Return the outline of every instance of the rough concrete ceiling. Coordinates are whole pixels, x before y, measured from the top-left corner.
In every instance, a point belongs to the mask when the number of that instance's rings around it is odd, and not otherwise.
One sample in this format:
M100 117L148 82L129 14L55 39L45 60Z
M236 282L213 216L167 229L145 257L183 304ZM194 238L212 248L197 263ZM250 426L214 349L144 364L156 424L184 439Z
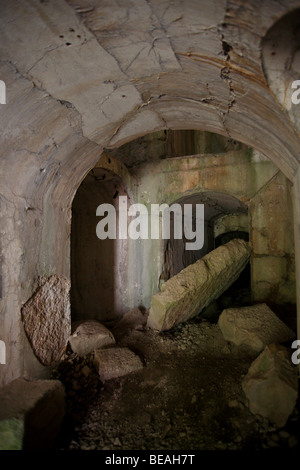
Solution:
M49 157L50 147L55 161L60 160L74 169L76 150L80 144L82 154L90 153L86 145L94 144L94 148L115 147L138 136L163 128L202 129L227 135L256 148L272 158L288 177L292 178L298 165L299 145L297 132L270 92L262 69L261 40L273 23L287 12L300 5L296 0L284 2L270 1L228 2L221 0L212 2L202 1L174 2L137 0L119 2L103 1L28 1L1 2L1 74L7 83L8 103L5 114L1 114L7 151L25 148L18 140L27 141L26 151ZM67 151L61 143L71 138ZM66 121L67 126L61 123L53 130L59 119ZM92 163L87 157L85 170Z

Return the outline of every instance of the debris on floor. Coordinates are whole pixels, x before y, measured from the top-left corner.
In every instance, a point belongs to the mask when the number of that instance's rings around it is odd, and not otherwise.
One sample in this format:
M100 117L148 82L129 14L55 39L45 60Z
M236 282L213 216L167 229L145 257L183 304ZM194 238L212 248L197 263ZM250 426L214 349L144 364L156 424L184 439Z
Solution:
M290 351L285 347L276 343L266 346L264 350L255 360L251 365L247 374L243 380L242 385L244 391L249 401L249 407L251 411L267 418L278 427L283 427L292 413L296 405L298 394L298 369L291 362L291 356Z
M56 447L68 450L171 450L212 450L216 449L245 450L284 448L298 448L300 440L299 423L299 401L295 406L284 427L279 427L264 417L250 411L242 383L258 353L246 345L238 346L225 340L218 324L201 319L192 319L165 332L157 333L143 325L138 328L125 329L114 347L127 348L140 358L144 366L135 372L102 382L94 365L94 352L82 358L68 350L58 368L52 374L65 384L67 418Z
M238 345L245 344L252 348L258 352L262 351L266 345L273 343L283 343L293 339L296 337L295 333L277 317L265 303L245 307L235 308L231 308L225 309L219 317L218 324L222 332L225 339Z
M100 379L103 383L108 380L130 374L130 373L135 372L143 368L143 364L139 357L135 354L128 348L120 348L117 347L113 348L96 349L94 352L94 363L100 377Z
M97 321L93 320L81 322L77 325L74 324L75 330L69 338L68 340L73 351L80 356L84 356L94 351L95 349L110 345L115 343L115 339L112 333L104 325Z

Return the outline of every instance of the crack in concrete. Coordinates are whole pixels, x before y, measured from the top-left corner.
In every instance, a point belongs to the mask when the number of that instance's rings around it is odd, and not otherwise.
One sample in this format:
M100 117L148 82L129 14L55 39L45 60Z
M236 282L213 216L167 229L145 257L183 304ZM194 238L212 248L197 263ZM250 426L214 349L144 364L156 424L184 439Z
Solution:
M137 59L142 52L144 50L148 47L148 43L146 46L142 47L130 62L126 67L124 71L124 73L127 73L128 70ZM151 50L149 50L148 55L149 55Z
M35 156L39 154L40 153L36 152L30 150L26 148L16 148L18 149L13 148L13 150L12 148L13 152L22 152L20 151L28 153L31 155L35 155Z
M120 130L130 119L134 114L143 108L155 103L159 102L162 98L168 98L166 94L162 94L158 96L151 96L148 100L137 107L126 116L119 124L115 129L111 137L109 142L118 134ZM204 98L196 99L186 97L178 96L173 96L170 98L179 101L184 101L194 103L198 103L196 104L202 103L210 105L210 104L217 99L211 95L210 90L209 92L210 96ZM159 113L157 109L151 110L156 113L159 118L164 124L166 129L170 129L164 117Z
M185 101L195 103L202 103L209 104L213 101L217 99L216 98L212 96L210 96L203 98L195 99L187 97L181 96L175 96L173 97L179 101Z
M232 46L228 42L224 40L224 36L221 32L221 37L220 37L222 49L222 53L224 56L226 65L221 69L220 74L220 78L225 81L228 87L229 93L229 97L226 111L220 111L219 114L223 124L225 130L228 137L231 138L231 136L226 124L226 121L231 109L236 101L236 96L232 84L232 80L230 77L230 59L231 61L230 53L231 49L232 51Z
M167 30L162 21L156 13L150 0L145 0L151 12L151 16L154 16L161 30L164 34L164 37L159 39L167 39L176 61L182 71L182 66L176 54L170 37ZM162 15L162 19L164 17L169 7L169 4ZM158 29L157 26L153 25L153 31ZM161 61L159 61L159 65L162 66ZM176 19L179 20L179 19L180 18Z
M262 192L264 192L267 188L277 177L277 176L281 174L281 172L279 169L275 174L264 183L258 190L258 191L253 194L250 199L250 202L258 195Z
M6 186L7 193L11 193L12 197L10 196L9 200L3 193L0 193L0 199L1 199L8 205L12 205L15 210L18 210L19 207L25 207L31 199L30 197L26 198L21 195L16 194L11 187ZM23 201L23 203L21 206L21 202L18 207L14 201L14 199L17 200Z
M129 122L131 118L143 108L149 105L154 101L158 101L158 100L167 95L159 95L159 97L150 97L147 102L145 102L140 105L138 105L122 119L114 130L109 140L107 147L111 146L110 145L111 140L118 134L121 128ZM153 110L155 113L164 124L166 129L170 128L169 127L164 119L157 110Z
M54 47L44 52L40 58L27 70L24 72L29 74L32 69L41 61L50 53L64 46L63 44Z
M17 75L31 84L33 89L35 88L39 91L44 93L46 98L48 98L62 105L76 113L76 117L79 121L80 131L77 125L72 122L72 117L69 113L67 117L69 125L76 135L87 138L84 136L83 131L82 117L81 114L74 105L74 104L67 101L56 98L47 91L42 85L42 83L38 84L36 79L32 75L27 72L21 72L18 68L12 61L6 60L4 62L11 66ZM31 67L30 71L33 68ZM91 141L93 140L87 139Z
M162 31L167 35L167 31L164 26L160 19L154 10L153 6L150 0L145 0L145 1L149 8L151 12L151 17L154 17L159 25ZM153 28L156 29L158 28L153 24Z
M90 38L81 44L92 40L93 38L99 46L109 55L114 59L118 66L121 73L125 75L129 80L130 78L126 71L127 69L124 70L121 64L119 59L111 52L114 49L118 49L118 47L110 49L103 46L99 40L94 30L93 30L88 26L87 25L83 18L83 21L84 25L87 30L92 36L92 38ZM119 37L119 33L113 36L115 37ZM92 12L94 9L94 7L90 7L93 8L88 12ZM78 12L79 16L81 16L81 12ZM76 8L75 11L77 11Z

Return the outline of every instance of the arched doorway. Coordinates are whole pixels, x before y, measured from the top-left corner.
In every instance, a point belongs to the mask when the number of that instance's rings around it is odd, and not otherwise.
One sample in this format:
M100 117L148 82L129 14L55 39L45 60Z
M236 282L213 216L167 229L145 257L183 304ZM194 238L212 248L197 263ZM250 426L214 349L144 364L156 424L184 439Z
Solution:
M105 168L95 166L88 174L79 187L72 204L71 253L71 296L72 320L95 319L105 322L118 318L126 309L126 301L124 297L127 275L127 240L107 238L101 240L97 237L96 230L97 223L100 219L96 216L97 206L104 204L108 204L114 207L116 212L116 225L118 221L118 202L120 196L128 196L125 186L120 176Z
M235 197L227 194L218 193L213 191L206 191L208 192L197 193L189 196L185 196L174 202L174 204L180 204L182 207L185 204L191 204L194 209L194 215L196 205L201 203L204 207L204 243L202 249L195 251L185 249L186 243L185 239L180 240L174 239L174 232L166 244L165 251L165 259L166 279L175 275L184 268L200 259L216 247L214 232L214 222L220 217L234 213L247 214L247 206Z

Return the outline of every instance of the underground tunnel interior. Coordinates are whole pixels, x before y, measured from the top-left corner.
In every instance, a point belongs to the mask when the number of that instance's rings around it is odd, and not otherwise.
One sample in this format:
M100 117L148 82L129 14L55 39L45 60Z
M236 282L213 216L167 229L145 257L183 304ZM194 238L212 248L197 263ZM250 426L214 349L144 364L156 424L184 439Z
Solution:
M218 321L223 309L268 304L290 328L296 328L295 287L293 280L293 232L286 227L294 224L290 207L290 184L275 165L263 156L243 145L223 137L200 131L164 131L142 137L116 150L106 152L82 182L73 201L71 241L72 317L75 327L78 321L99 320L113 333L119 347L128 347L141 358L146 369L131 375L101 382L94 370L92 353L80 358L69 348L61 365L54 373L66 386L68 401L68 417L58 445L70 449L125 449L142 448L243 449L293 447L298 442L297 407L284 431L262 419L252 416L246 405L239 383L257 354L245 347L237 347L225 341L218 328ZM252 249L250 260L230 287L189 320L157 335L147 330L146 319L150 304L146 302L171 278L212 251L236 238L248 241ZM198 251L185 251L184 241L171 236L169 240L99 240L96 236L96 208L101 203L118 205L118 197L125 194L131 201L189 204L204 204L205 222L204 246ZM186 150L195 151L195 142L200 153L185 155ZM278 225L278 218L286 220L283 228ZM139 162L141 146L145 153ZM215 177L216 166L222 177ZM162 198L158 201L154 199L158 193ZM261 259L266 267L262 272ZM181 148L177 148L175 142L180 142ZM174 192L174 180L178 183ZM133 282L136 288L129 290Z
M252 2L139 0L124 1L88 0L20 0L1 4L0 84L1 121L1 238L0 393L0 444L14 394L19 407L26 396L44 399L52 426L32 413L10 428L20 447L34 445L33 435L40 437L57 428L67 411L56 447L73 450L182 449L248 449L299 448L298 369L291 366L291 343L300 333L300 235L299 106L294 106L292 81L299 79L299 0ZM125 198L148 209L154 204L204 204L206 209L205 246L194 253L185 249L184 239L98 240L96 229L98 204L118 205ZM268 395L268 374L258 376L267 362L273 381ZM259 403L260 384L266 384L265 403ZM122 374L111 377L121 366Z

